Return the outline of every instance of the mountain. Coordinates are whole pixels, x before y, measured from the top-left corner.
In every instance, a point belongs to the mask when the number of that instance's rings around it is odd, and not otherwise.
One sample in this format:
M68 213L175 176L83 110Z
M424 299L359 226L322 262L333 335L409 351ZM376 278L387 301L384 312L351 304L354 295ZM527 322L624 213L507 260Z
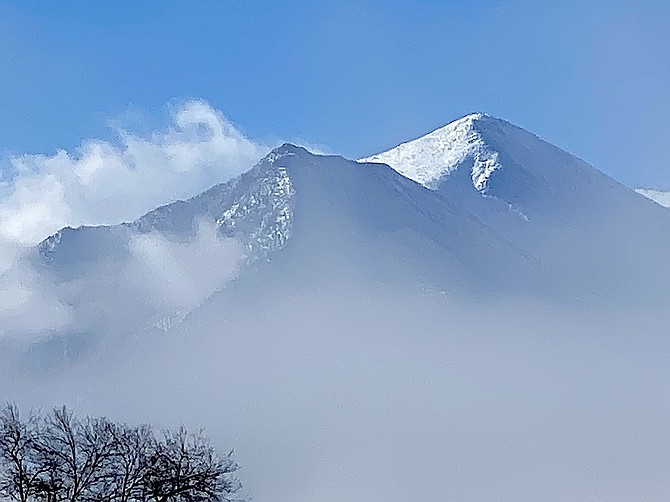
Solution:
M314 155L302 148L286 144L272 151L252 169L228 183L218 185L195 197L159 208L132 222L114 226L66 228L39 244L32 261L43 276L53 278L58 296L76 315L67 332L76 338L94 338L102 332L132 333L149 329L168 329L194 311L211 296L261 295L280 290L289 295L312 288L318 291L387 288L455 295L460 298L504 294L540 294L541 264L530 254L445 197L403 176L385 165L357 163L340 157ZM213 242L202 236L203 226L217 234ZM183 294L182 289L198 294Z
M670 207L670 192L666 192L657 190L649 189L637 188L636 192L652 200L662 206L666 207Z
M511 241L540 259L546 268L564 276L569 286L589 295L618 292L621 299L655 297L654 283L661 285L670 279L670 267L666 256L658 249L666 249L670 241L670 220L666 211L578 158L544 141L533 134L504 120L478 113L459 119L422 137L361 160L361 162L381 162L470 212Z
M285 255L297 255L302 266L315 260L320 267L329 259L353 265L365 261L365 268L378 268L381 275L388 276L389 271L378 264L401 267L406 253L407 263L421 270L432 260L449 266L431 268L430 275L439 284L439 277L469 276L466 283L476 289L479 283L506 283L500 265L532 269L534 265L532 257L514 246L471 214L441 196L398 174L387 166L374 164L364 165L335 156L316 156L302 148L287 144L274 150L250 171L227 183L221 184L187 201L179 201L152 211L136 221L115 226L65 228L39 245L39 254L50 269L67 277L84 273L91 264L125 256L128 251L128 243L134 235L157 233L177 242L194 239L200 220L213 220L220 236L237 239L244 246L246 265L265 259L274 259L277 253L287 248ZM380 244L384 246L384 256L365 254ZM481 280L478 284L470 279L476 276Z
M76 339L101 337L100 332L130 333L170 329L209 302L220 311L227 302L281 294L289 296L310 291L366 290L369 297L379 288L443 294L453 298L524 298L599 307L663 304L668 299L670 226L667 210L631 190L581 160L510 123L482 114L473 114L391 150L356 162L336 156L313 155L303 148L286 144L272 151L251 170L196 197L157 208L137 220L114 226L65 228L39 245L32 260L42 276L52 278L57 296L75 316L66 331Z

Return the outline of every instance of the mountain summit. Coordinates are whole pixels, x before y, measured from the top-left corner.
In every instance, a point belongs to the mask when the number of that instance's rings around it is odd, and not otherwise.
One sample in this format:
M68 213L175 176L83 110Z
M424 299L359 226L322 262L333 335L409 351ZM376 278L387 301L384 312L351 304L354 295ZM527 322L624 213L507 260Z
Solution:
M428 188L452 197L461 198L465 192L499 200L523 217L538 216L551 216L552 210L563 214L571 203L599 205L603 202L600 198L605 192L614 191L618 195L631 194L631 191L580 159L550 144L531 133L506 121L481 113L475 113L457 120L422 137L402 144L390 150L362 159L361 162L378 162L387 164L400 173Z
M471 172L473 185L480 191L485 192L487 188L487 182L493 172L501 166L498 160L498 153L490 148L482 132L496 122L503 124L504 122L482 113L475 113L457 120L422 137L402 144L388 151L362 159L359 162L376 162L388 164L402 174L428 188L436 189L444 179L457 169L468 157L474 161Z

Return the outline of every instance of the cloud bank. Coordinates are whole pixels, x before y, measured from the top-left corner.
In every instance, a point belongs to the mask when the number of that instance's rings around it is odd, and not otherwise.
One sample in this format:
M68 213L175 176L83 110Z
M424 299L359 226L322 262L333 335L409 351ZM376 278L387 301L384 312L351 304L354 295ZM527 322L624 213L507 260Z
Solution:
M227 181L252 167L269 148L247 138L218 111L202 100L192 100L172 110L169 125L144 137L116 127L117 142L87 139L73 153L61 149L53 155L35 154L14 155L6 159L0 185L0 336L12 333L44 333L69 327L80 317L69 304L62 288L33 269L26 258L32 246L66 226L117 224L135 219L158 206L195 195L218 183ZM121 267L125 280L115 291L128 293L133 287L142 292L144 300L164 309L188 309L204 299L233 274L242 253L236 242L218 241L214 227L203 222L195 242L178 244L153 235L138 236L131 241L131 259Z

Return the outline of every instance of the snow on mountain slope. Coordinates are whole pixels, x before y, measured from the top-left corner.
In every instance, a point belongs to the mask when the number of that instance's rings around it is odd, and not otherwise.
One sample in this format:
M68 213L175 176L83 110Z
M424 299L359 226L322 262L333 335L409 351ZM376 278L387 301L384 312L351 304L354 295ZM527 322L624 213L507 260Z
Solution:
M442 180L453 172L470 156L474 161L471 174L473 185L479 190L485 193L490 175L499 168L498 153L490 149L475 124L491 117L480 113L466 116L428 134L419 139L402 144L388 151L362 159L359 162L375 162L388 164L405 176L431 189L436 189Z
M44 241L36 249L31 261L41 276L49 280L55 295L74 318L62 332L70 338L93 343L111 333L115 336L131 336L139 332L167 329L214 292L223 287L236 276L239 270L282 249L290 238L293 226L293 206L295 191L285 169L272 163L278 157L271 155L250 171L230 182L218 185L189 200L176 202L152 211L135 221L113 226L65 228Z
M656 190L639 188L636 191L636 192L652 200L662 206L666 207L670 207L670 192L665 192Z

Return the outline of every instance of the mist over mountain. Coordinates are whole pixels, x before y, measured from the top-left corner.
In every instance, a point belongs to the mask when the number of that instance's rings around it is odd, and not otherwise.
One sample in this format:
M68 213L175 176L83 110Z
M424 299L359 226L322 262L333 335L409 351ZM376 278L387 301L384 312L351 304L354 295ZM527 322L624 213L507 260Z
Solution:
M667 493L668 451L667 340L670 220L668 211L577 158L505 121L476 113L388 151L357 161L315 154L289 143L273 149L249 170L195 196L161 206L130 222L109 225L66 227L35 246L3 276L3 290L13 308L0 308L0 362L4 370L0 393L28 407L74 402L80 411L168 427L183 419L190 426L204 425L219 445L234 446L243 468L241 479L258 500L506 500L659 500ZM234 173L238 165L221 168Z

